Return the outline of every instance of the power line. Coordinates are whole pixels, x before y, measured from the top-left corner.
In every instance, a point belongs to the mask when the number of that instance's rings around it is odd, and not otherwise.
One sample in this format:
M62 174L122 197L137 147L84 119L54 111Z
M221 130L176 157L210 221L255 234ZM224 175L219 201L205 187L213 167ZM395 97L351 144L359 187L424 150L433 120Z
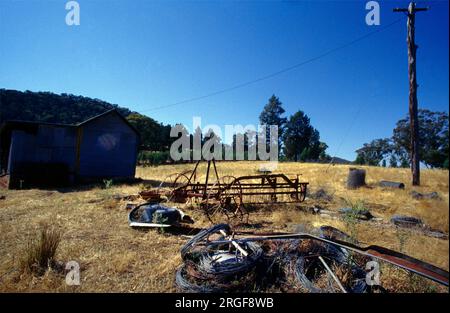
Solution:
M320 59L338 51L346 48L356 43L383 31L405 19L402 17L388 24L373 31L344 44L336 47L325 52L319 55L272 73L252 80L235 85L234 86L218 90L204 95L186 99L184 100L169 104L160 106L145 110L140 110L143 112L155 111L175 106L200 100L228 92L248 86L274 77L279 75L293 70L305 65L316 61Z

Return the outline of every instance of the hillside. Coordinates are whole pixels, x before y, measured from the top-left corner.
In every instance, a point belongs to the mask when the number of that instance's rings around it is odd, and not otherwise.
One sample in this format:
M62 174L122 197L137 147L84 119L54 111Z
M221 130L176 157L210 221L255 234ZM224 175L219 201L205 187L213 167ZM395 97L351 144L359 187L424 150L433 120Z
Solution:
M168 150L169 140L170 125L164 125L151 118L132 111L124 107L97 99L69 94L63 94L59 95L51 92L35 92L27 91L23 92L15 90L0 89L0 126L4 121L11 120L33 121L68 124L74 124L79 123L113 108L117 109L137 129L141 136L141 146L153 150Z
M49 92L35 92L27 91L23 92L15 90L0 89L0 123L9 120L17 120L34 121L69 124L75 124L114 108L118 109L121 114L127 116L132 113L129 109L97 99L69 94L62 94L60 95Z

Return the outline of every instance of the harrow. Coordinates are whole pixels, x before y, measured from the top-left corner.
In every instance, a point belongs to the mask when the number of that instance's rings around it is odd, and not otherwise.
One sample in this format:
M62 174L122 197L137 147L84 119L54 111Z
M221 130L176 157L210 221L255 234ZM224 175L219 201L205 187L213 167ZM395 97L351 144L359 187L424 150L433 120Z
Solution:
M210 221L213 222L213 217L219 213L224 214L228 219L233 218L238 218L242 220L247 216L248 219L248 213L245 209L245 205L250 204L267 204L301 202L305 200L308 182L300 182L298 174L293 177L283 174L274 174L266 172L258 175L234 176L229 175L220 177L217 170L215 160L209 160L207 166L205 180L201 182L197 179L200 160L196 163L194 170L170 175L162 182L158 188L151 190L142 192L141 196L148 199L155 199L164 197L169 201L181 203L185 203L190 201L198 203L203 210ZM211 171L214 171L215 177L214 181L211 180Z

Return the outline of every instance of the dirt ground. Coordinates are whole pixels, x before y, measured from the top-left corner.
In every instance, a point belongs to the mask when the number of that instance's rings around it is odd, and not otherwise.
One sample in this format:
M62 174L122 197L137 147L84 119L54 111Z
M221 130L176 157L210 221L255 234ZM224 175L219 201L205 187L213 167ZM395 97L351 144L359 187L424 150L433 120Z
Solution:
M187 240L185 236L154 230L136 230L128 226L126 205L129 201L120 197L135 194L150 186L156 187L167 175L192 169L194 164L137 167L136 175L144 180L134 184L103 184L55 190L0 190L0 195L5 196L0 202L0 291L39 292L176 292L174 281L176 268L181 264L180 249ZM276 172L291 174L301 174L300 179L309 182L309 188L313 193L321 188L333 198L328 200L308 198L299 205L283 205L261 208L251 213L247 230L268 231L293 231L298 224L310 227L330 225L353 234L362 245L376 244L407 254L447 270L449 269L449 243L447 239L434 238L413 230L400 230L389 223L390 217L395 214L403 214L420 218L428 227L449 235L449 172L441 170L422 170L422 184L419 188L410 186L410 169L396 169L376 167L365 167L367 187L348 191L345 186L349 166L299 163L280 163ZM20 264L26 253L29 240L37 237L44 224L55 226L62 232L62 238L55 258L64 263L75 259L81 266L81 283L78 287L66 285L64 273L49 269L41 276L22 271ZM426 284L402 270L386 267L382 271L381 280L393 291L420 292L439 291L449 292L447 288L442 288L432 284ZM352 230L344 220L331 216L306 213L308 208L319 206L332 212L356 202L362 202L380 222L359 222ZM235 175L256 174L261 162L223 162L218 164L219 175ZM208 227L210 223L200 210L177 204L196 220L194 227ZM380 180L400 181L405 183L406 189L388 189L377 186ZM409 193L414 190L422 193L437 192L440 199L414 199ZM201 165L198 173L205 173L205 166Z

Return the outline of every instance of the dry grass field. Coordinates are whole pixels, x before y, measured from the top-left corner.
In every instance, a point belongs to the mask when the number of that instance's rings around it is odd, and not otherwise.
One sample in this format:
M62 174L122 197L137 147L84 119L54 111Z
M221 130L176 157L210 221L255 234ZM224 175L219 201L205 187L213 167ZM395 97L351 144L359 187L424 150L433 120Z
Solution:
M81 187L76 189L46 190L0 190L5 199L0 200L0 292L38 292L175 292L174 279L176 269L181 263L179 251L187 239L182 236L156 230L138 230L129 228L125 206L128 201L117 199L116 195L136 194L148 185L155 185L169 174L192 169L193 164L138 167L136 176L142 178L143 182L131 185L115 184L108 188L101 185ZM368 186L351 191L344 188L349 166L296 163L280 163L276 172L291 174L301 174L301 180L310 182L309 187L313 192L321 188L333 196L333 201L325 202L308 198L300 205L282 205L272 208L266 207L251 213L249 223L263 225L263 231L292 231L297 223L311 226L330 225L349 232L347 224L342 220L306 213L299 208L319 205L331 211L336 211L351 202L363 201L365 206L376 217L382 218L386 225L393 214L404 214L421 218L429 227L449 234L449 172L440 170L422 170L422 187L411 187L409 169L395 169L366 166ZM433 238L410 230L399 230L391 226L384 227L370 222L359 222L353 232L361 244L376 244L402 252L445 269L449 269L449 240ZM31 239L35 239L44 225L49 225L61 231L62 236L56 255L57 260L63 262L74 260L81 265L81 284L77 286L67 286L64 273L49 269L40 276L21 269ZM426 288L401 270L386 268L382 277L394 291L449 291L433 285ZM219 175L233 175L256 174L261 162L223 162L218 164ZM194 227L206 227L211 224L199 210L185 208L195 221ZM437 191L441 199L414 200L409 193L413 190L424 193ZM384 189L378 186L380 179L405 182L406 189ZM198 173L205 173L205 166L201 165Z

